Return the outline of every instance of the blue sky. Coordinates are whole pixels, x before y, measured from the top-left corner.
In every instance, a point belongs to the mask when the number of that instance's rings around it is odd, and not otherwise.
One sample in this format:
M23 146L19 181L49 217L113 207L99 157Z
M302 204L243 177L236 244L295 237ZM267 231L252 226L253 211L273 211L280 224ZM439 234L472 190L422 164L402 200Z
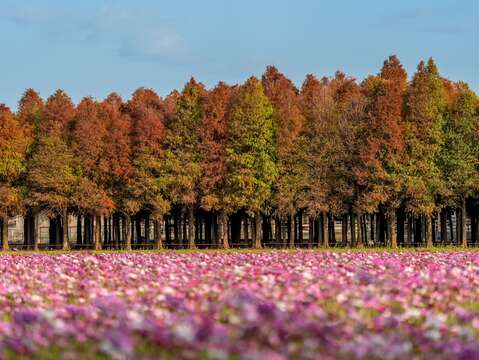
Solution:
M191 0L161 1L83 0L71 1L49 0L0 0L0 7L0 100L15 109L21 93L28 87L34 87L45 98L58 88L65 89L76 102L86 95L101 99L114 89L127 99L138 86L151 87L163 96L175 88L181 88L191 75L211 87L221 79L230 83L242 82L251 75L260 75L268 64L274 64L299 86L307 73L330 76L338 69L359 79L378 70L388 54L396 53L411 75L420 59L432 57L437 61L441 74L453 80L466 80L475 90L479 90L479 74L477 70L479 22L478 18L479 2L471 0L404 0L400 1L368 0L295 0Z

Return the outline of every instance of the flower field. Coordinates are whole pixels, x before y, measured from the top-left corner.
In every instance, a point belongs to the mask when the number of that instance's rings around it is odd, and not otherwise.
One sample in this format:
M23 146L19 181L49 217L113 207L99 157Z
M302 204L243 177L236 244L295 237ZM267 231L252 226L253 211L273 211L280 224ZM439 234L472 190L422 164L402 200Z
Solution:
M327 359L376 358L387 359L442 358L479 359L479 252L360 252L274 251L269 252L125 253L45 255L4 255L0 257L0 353L6 358L74 359L81 358L147 359L152 358L191 359Z

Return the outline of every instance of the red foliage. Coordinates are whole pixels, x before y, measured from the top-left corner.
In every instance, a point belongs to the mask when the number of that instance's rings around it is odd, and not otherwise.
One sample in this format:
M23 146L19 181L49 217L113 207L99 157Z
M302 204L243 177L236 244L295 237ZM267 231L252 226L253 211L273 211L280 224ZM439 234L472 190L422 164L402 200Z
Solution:
M225 159L226 155L227 127L227 116L231 103L235 88L221 82L214 89L209 92L205 100L204 109L205 115L203 119L203 124L200 129L200 137L201 139L200 148L202 163L202 173L201 184L202 192L201 205L206 209L217 209L220 205L221 191L224 184L226 174Z
M151 156L159 156L162 148L165 132L164 120L166 115L166 111L163 102L160 98L153 90L140 88L133 95L132 99L128 102L127 109L132 119L133 133L133 140L136 150L140 152L146 152Z
M68 129L67 128L74 115L75 108L70 98L63 90L57 90L54 94L47 99L44 110L44 115L38 125L38 127L41 133L46 135L61 134L65 133Z

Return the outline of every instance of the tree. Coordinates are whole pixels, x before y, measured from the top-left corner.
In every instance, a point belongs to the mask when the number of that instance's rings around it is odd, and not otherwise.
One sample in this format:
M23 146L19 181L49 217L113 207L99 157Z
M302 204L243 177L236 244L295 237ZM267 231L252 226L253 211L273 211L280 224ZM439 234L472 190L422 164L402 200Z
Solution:
M327 155L330 144L330 139L327 134L331 119L335 116L333 95L327 79L320 81L313 75L309 74L305 79L302 86L300 96L301 109L305 120L303 137L304 139L304 146L306 169L304 173L304 190L302 195L301 202L308 210L310 214L319 218L319 225L318 244L328 247L329 236L325 236L325 223L329 218L327 214L329 210L327 199L328 189L326 178L328 171Z
M0 103L0 215L2 222L2 246L3 250L8 250L8 218L13 215L19 212L21 201L21 191L19 182L18 182L25 170L26 153L29 140L26 136L26 130L13 115L8 107Z
M294 220L296 214L301 206L301 197L304 186L305 160L304 147L304 139L302 135L304 119L299 102L299 93L294 84L273 66L268 66L262 77L262 83L265 94L269 99L273 107L273 118L276 131L275 141L277 145L277 153L278 177L276 182L273 201L279 215L284 217L289 215L290 227L290 247L294 246L296 235ZM277 223L277 232L281 225Z
M164 123L166 115L166 110L162 101L156 93L149 89L139 88L133 95L133 97L128 104L128 110L132 120L133 150L133 158L134 170L131 191L133 195L139 203L142 210L153 216L155 227L155 247L159 249L162 245L160 235L160 224L163 217L170 209L170 205L165 194L166 188L166 177L164 173L161 159L163 155L163 150L165 135L165 128Z
M30 88L23 93L18 105L18 110L16 116L18 120L24 129L26 136L33 141L35 134L35 130L38 126L42 118L44 107L44 102L36 91Z
M51 242L54 246L61 244L64 250L69 248L68 233L68 210L71 206L76 182L74 164L74 156L66 141L68 127L74 115L74 106L70 98L61 90L57 90L54 94L47 99L41 118L37 120L35 132L37 136L35 148L28 163L27 182L28 193L27 202L30 206L45 212L51 218L50 238Z
M16 117L24 130L25 138L29 140L26 156L26 162L28 163L30 158L36 147L39 137L36 131L43 116L44 102L37 92L32 89L27 89L22 96L19 102ZM36 230L36 222L37 216L36 211L23 202L22 207L22 212L24 216L24 244L37 250L38 246L38 242ZM25 173L20 181L22 188L22 199L25 199Z
M229 214L225 210L224 198L225 194L224 188L227 176L226 165L227 127L228 115L235 89L222 82L220 82L215 88L208 92L204 105L204 112L203 123L200 129L200 141L201 173L202 173L200 185L201 191L201 196L200 203L202 208L207 211L219 213L219 236L221 241L221 245L225 248L229 247L227 235L227 218Z
M101 162L108 161L104 156L104 141L109 135L107 131L106 124L100 117L99 111L101 106L91 98L84 98L78 106L70 127L69 138L69 143L75 157L75 168L77 172L77 182L73 196L73 202L77 212L77 241L78 245L82 245L83 236L81 232L82 222L82 217L87 216L92 217L94 224L93 239L85 238L85 241L94 240L96 250L100 249L101 245L99 231L100 216L109 214L113 210L114 206L113 201L105 189L104 179L107 175L100 167ZM91 221L89 217L85 223L85 233L89 235L87 223Z
M444 142L441 150L440 163L444 184L443 201L448 205L461 208L462 221L457 222L463 226L460 233L460 242L462 246L467 247L466 232L466 223L465 219L466 213L466 199L477 192L479 183L477 169L479 165L479 147L477 139L477 134L478 118L476 109L477 103L477 97L467 84L461 82L456 85L455 98L452 102L450 109L445 117L444 132Z
M192 78L185 86L181 94L177 99L172 118L167 123L165 143L166 147L163 158L166 176L167 192L172 204L185 208L188 218L188 248L195 248L194 232L195 228L195 208L198 202L199 187L201 174L200 143L200 129L202 125L204 116L203 103L206 96L206 91L203 85Z
M397 246L397 240L395 226L396 209L401 205L403 191L402 176L402 162L405 145L404 137L403 101L407 83L407 75L399 61L395 56L390 56L384 63L383 67L378 75L369 77L362 84L366 99L365 115L362 122L359 157L355 170L355 174L360 188L360 197L357 205L361 212L370 214L378 211L380 206L385 209L392 248Z
M276 151L275 142L275 129L273 119L273 109L265 94L261 82L252 76L242 85L234 99L228 123L228 141L226 149L227 153L226 163L227 173L225 202L228 208L232 212L244 209L255 217L255 241L254 246L257 248L261 247L260 230L260 212L266 210L265 206L272 193L272 187L278 173L275 156Z
M433 60L429 59L428 63L420 62L408 90L406 105L406 125L405 134L407 157L405 171L406 180L405 201L407 210L416 216L426 217L426 246L432 246L432 217L438 209L436 200L443 187L442 179L438 161L444 138L443 130L447 103L442 79L440 77L436 66Z
M113 201L115 205L114 211L124 216L124 226L123 237L125 241L125 246L127 250L131 249L132 243L133 232L131 232L131 216L140 211L141 205L131 190L134 186L135 179L133 175L134 171L132 148L132 120L120 97L115 93L111 93L104 101L99 104L99 118L106 128L106 136L103 140L102 156L98 163L98 169L104 176L102 182L98 184L106 190L108 195ZM115 222L116 230L112 236L114 241L118 242L121 235L119 230L118 219Z
M51 235L52 245L58 245L61 238L63 250L68 248L68 241L65 224L66 224L68 208L72 205L72 201L76 180L76 171L72 164L74 163L74 156L67 144L60 138L56 136L47 136L41 139L36 150L30 159L27 176L28 198L28 205L38 209L55 221L60 217L64 225L60 228L58 223L54 222L55 226L55 234Z

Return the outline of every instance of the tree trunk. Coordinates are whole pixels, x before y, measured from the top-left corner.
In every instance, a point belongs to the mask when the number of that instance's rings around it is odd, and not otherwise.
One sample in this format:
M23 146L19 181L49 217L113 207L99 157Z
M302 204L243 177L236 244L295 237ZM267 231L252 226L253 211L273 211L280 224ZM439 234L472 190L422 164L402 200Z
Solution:
M65 250L69 250L70 246L69 245L69 240L68 221L68 211L66 208L63 213L61 221L62 221L62 230L63 228L62 235L62 250L67 251Z
M298 234L297 235L298 243L299 243L301 247L303 243L303 217L302 210L298 212L297 217L297 229Z
M191 205L188 208L188 248L190 249L194 249L195 247L195 239L194 235L195 229L195 220L194 207L195 206Z
M456 237L457 245L462 246L462 238L461 234L462 226L462 213L461 215L462 210L460 209L456 209Z
M223 249L229 249L228 232L228 220L227 215L223 212L221 212L219 217L220 239Z
M133 239L132 241L133 233L131 223L131 216L129 215L125 215L125 219L126 235L126 239L125 250L130 251L132 250L132 245Z
M325 216L322 212L319 216L319 222L318 241L318 246L322 246L324 245L325 233Z
M255 214L254 221L254 247L255 249L259 249L262 247L261 242L261 215L259 211L258 210Z
M370 239L372 244L375 244L376 239L375 236L375 224L374 219L375 221L375 216L376 215L372 214L370 216Z
M462 247L466 247L468 246L467 237L466 216L466 199L464 198L462 199L461 208L461 243Z
M114 244L116 249L120 249L124 248L124 244L126 241L126 231L125 216L123 213L121 216L120 214L121 222L121 228L120 226L121 237L120 241L118 243ZM105 240L103 237L103 245L105 241ZM103 221L105 221L105 217L103 217Z
M309 224L308 229L308 248L312 248L313 247L314 239L314 233L315 222L313 217L309 215L308 220Z
M34 212L36 211L32 212L33 222L33 233L32 233L33 249L37 252L39 248L38 243L38 216L36 212Z
M150 217L148 213L145 217L144 225L145 231L145 244L149 246L150 242Z
M381 243L383 239L382 224L382 217L380 213L377 213L375 216L375 236L376 244L380 244L383 245Z
M103 234L104 244L108 245L106 246L108 247L110 246L110 242L108 236L108 217L106 216L104 216L103 227Z
M7 251L9 250L8 233L8 216L3 216L2 219L2 249L3 251Z
M329 244L333 244L337 247L336 231L335 232L336 228L335 226L336 224L336 220L334 215L333 214L329 214L330 218L329 220L330 232L330 239Z
M447 230L447 214L446 209L442 209L440 215L440 231L441 241L442 245L446 245L448 241Z
M157 250L162 250L163 248L163 244L161 236L161 226L163 219L160 217L159 219L155 219L153 220L154 234L154 249Z
M344 213L341 223L342 233L341 244L344 248L345 247L348 245L348 235L347 237L348 231L348 216L345 214Z
M89 243L88 232L88 226L89 220L88 215L84 215L86 216L83 216L83 226L82 231L83 233L81 237L82 239L82 243L86 245L87 244Z
M211 241L215 246L217 249L219 246L219 245L218 241L220 237L219 235L218 224L218 214L217 212L213 212L212 215L212 221L211 227L212 225L211 232Z
M165 217L164 215L164 220L165 238L165 246L169 245L171 242L171 236L170 221L170 217L171 216L167 215Z
M246 214L244 214L243 221L242 220L243 230L243 242L246 244L250 243L249 242L249 224L248 215Z
M425 234L426 236L426 247L429 248L433 247L432 236L432 230L433 232L432 225L432 220L430 215L426 215L428 216L425 216L426 228Z
M325 248L329 248L329 244L330 234L331 233L330 228L330 220L331 222L330 216L329 214L323 213L324 225L325 231L323 231L323 245Z
M407 245L410 246L411 246L412 242L412 220L410 215L407 215L407 229L406 227L407 235L407 239L406 237Z
M143 244L141 229L141 216L138 214L136 214L134 218L132 220L133 222L135 227L136 239L137 248L142 244ZM114 225L113 228L114 230Z
M276 246L278 246L283 243L282 235L282 231L281 220L279 216L276 216L275 219L275 232Z
M95 216L93 222L94 220L94 246L95 250L102 250L102 238L101 233L102 235L101 226L101 217L99 216Z
M80 249L82 246L83 241L82 236L82 216L79 214L77 214L77 221L76 232L77 240L76 238L76 243Z
M295 212L293 211L290 215L290 224L291 224L289 228L290 233L289 238L289 247L294 249L296 241L295 216Z
M365 227L364 225L365 221L364 216L362 216L358 211L356 214L356 218L358 222L359 220L359 226L360 230L358 235L357 244L354 245L358 247L359 248L363 248L364 246L365 240L364 238L366 234Z
M120 215L119 213L115 213L113 217L113 230L114 244L119 244L120 242Z
M451 209L449 209L447 210L447 214L449 225L450 239L449 243L452 244L454 243L454 238L455 240L454 233L452 217L452 213Z
M180 227L179 220L180 214L178 211L174 211L173 218L173 241L178 245L182 245L182 242L180 238Z
M397 238L396 219L396 212L392 209L390 213L388 216L388 228L390 231L390 244L391 248L396 249L398 246L397 242Z
M30 249L31 242L31 238L30 234L31 232L30 227L31 229L31 224L30 217L31 219L30 209L23 217L23 244L25 249Z
M184 246L185 240L186 242L188 238L187 231L188 233L187 219L189 215L188 214L188 210L186 213L182 214L182 217L180 217L180 223L182 228L182 232L180 228L180 235L182 239L182 243ZM193 228L195 228L195 225L193 221Z
M398 245L403 246L405 241L404 236L405 213L404 207L401 206L398 210L396 220L397 218L396 232L397 230L397 239Z
M350 223L351 241L351 246L355 247L357 245L356 240L357 236L356 227L356 217L354 212L351 212L350 217Z

